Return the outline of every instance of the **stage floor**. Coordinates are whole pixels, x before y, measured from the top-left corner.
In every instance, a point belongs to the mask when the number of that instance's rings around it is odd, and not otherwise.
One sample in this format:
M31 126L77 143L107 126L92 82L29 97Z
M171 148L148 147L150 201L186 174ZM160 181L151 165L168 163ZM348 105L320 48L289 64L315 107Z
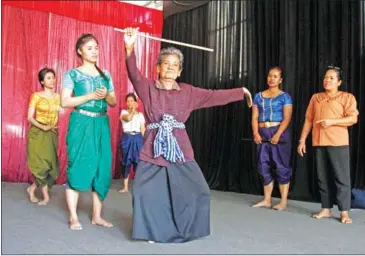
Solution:
M288 209L282 212L266 209L258 209L249 207L262 197L228 192L211 191L211 236L184 244L152 244L142 241L135 241L130 239L132 210L131 203L131 195L118 193L121 184L117 181L113 181L113 185L105 202L104 214L105 218L113 223L115 227L108 229L95 226L90 223L90 215L92 207L91 193L81 193L78 211L80 220L83 225L83 231L71 231L67 224L68 218L63 186L53 186L51 193L51 202L46 206L39 206L30 202L27 196L26 189L28 184L20 183L2 183L2 254L365 254L365 210L351 210L353 224L347 225L339 223L338 218L318 220L310 217L311 213L319 209L320 204L296 201L290 201ZM334 213L338 216L337 208ZM279 199L274 199L275 204Z

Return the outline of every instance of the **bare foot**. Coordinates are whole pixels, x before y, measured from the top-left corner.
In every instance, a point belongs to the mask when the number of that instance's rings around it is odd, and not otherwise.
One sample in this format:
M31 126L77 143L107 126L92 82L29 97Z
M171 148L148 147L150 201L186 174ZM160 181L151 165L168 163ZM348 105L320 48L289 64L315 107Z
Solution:
M39 201L37 197L35 195L35 187L34 189L32 184L31 186L30 186L27 188L27 192L29 196L30 201L34 203L37 203Z
M38 205L42 206L43 205L47 205L49 201L49 198L46 198L42 200L43 201L38 202Z
M113 224L112 224L101 218L97 219L92 218L94 219L92 219L92 224L94 225L98 225L103 227L107 227L108 228L113 227Z
M38 201L38 205L47 205L47 204L49 201L49 195L48 186L46 185L41 189L43 196L43 200L39 202Z
M82 226L78 219L70 219L69 222L69 226L71 230L82 230Z
M342 223L346 224L350 224L352 223L352 219L349 217L348 212L341 212L340 216L341 222Z
M319 211L319 212L312 215L313 218L319 219L324 218L328 218L332 217L332 214L330 209L321 209L321 211Z
M284 203L282 200L281 202L273 207L274 210L282 211L282 210L286 209L287 204L288 203L284 201Z
M121 189L117 192L122 193L129 192L128 188L123 188L125 189Z
M271 202L269 201L264 200L258 203L253 205L252 207L257 208L263 207L268 208L272 207L271 206Z

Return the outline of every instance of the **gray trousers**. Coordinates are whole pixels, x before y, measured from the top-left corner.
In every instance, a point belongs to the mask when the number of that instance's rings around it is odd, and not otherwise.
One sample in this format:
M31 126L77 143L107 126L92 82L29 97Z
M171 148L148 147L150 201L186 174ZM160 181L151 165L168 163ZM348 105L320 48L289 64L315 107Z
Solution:
M322 147L315 147L315 153L318 183L320 192L322 207L331 209L333 206L333 197L336 193L337 204L340 211L346 211L350 210L351 202L351 191L350 168L350 155L348 146L324 146Z

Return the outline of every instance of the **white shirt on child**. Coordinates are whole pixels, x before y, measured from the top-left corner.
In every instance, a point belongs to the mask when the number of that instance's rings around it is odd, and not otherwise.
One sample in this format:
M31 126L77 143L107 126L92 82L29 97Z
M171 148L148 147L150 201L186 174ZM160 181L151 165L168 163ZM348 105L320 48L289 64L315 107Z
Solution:
M123 131L126 132L141 132L141 125L144 124L145 124L145 120L144 115L140 112L138 112L138 113L134 115L130 121L128 121L122 120ZM124 115L128 115L130 113L126 110L122 110L120 116Z

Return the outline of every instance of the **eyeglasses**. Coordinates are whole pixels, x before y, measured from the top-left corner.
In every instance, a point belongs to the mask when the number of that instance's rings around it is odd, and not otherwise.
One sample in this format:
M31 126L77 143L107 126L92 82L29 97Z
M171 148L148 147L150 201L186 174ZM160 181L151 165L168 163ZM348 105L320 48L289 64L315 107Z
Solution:
M341 71L341 68L340 67L329 65L331 66L326 67L329 69L334 69L338 71Z

